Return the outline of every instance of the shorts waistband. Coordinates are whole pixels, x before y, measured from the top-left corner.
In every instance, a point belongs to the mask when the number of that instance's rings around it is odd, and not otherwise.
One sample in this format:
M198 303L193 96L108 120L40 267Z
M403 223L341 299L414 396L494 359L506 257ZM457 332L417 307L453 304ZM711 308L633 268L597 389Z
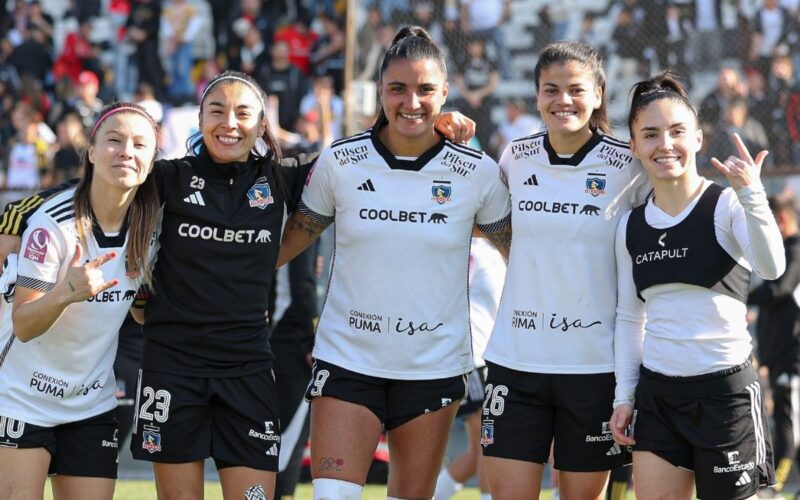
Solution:
M677 376L669 376L649 370L642 365L640 369L641 377L639 383L640 388L665 397L688 398L698 398L735 392L743 389L749 384L758 380L758 376L749 359L741 364L711 373L685 377Z

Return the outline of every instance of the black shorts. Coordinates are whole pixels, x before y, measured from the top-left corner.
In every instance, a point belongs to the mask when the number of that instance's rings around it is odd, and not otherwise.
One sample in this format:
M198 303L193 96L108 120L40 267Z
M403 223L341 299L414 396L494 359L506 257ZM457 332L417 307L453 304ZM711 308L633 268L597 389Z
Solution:
M476 412L482 406L484 398L484 393L487 369L484 365L483 367L477 367L469 374L467 396L461 402L457 415L459 417L469 416Z
M467 384L467 374L448 378L428 380L395 380L365 375L347 370L336 365L317 359L312 369L312 377L305 394L308 401L315 397L325 396L365 406L375 414L389 431L423 414L457 403L466 396Z
M690 377L667 377L642 367L636 394L634 433L636 444L634 451L649 451L676 466L694 471L698 498L741 499L753 496L761 485L775 484L771 439L757 375L749 360L741 365L714 373Z
M117 479L119 437L114 410L93 417L53 427L43 427L0 416L0 426L4 426L5 437L0 438L0 447L25 449L44 448L51 454L51 460L48 473L84 477L92 477Z
M628 450L614 443L609 424L613 409L615 378L614 373L586 374L544 374L519 371L488 363L488 375L482 414L481 441L484 455L544 464L548 460L552 444L555 469L579 472L606 471L622 466L629 458Z
M140 370L131 450L134 458L159 463L187 463L213 457L218 468L239 466L268 471L277 471L280 442L278 410L274 377L270 370L244 376L227 378L187 377L149 370Z

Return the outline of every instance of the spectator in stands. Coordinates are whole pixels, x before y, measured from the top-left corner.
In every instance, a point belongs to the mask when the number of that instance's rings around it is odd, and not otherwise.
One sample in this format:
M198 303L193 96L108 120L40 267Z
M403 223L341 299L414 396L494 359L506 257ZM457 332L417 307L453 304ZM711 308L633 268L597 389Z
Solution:
M721 119L731 99L738 96L746 96L746 86L743 81L738 70L732 67L724 67L720 70L717 87L711 93L704 98L699 109L701 126L706 133L710 135L713 128Z
M529 136L544 129L544 124L536 117L528 113L528 107L524 99L518 98L512 98L507 101L505 107L505 120L500 123L496 132L491 139L490 146L491 150L497 152L502 152L505 148L512 140Z
M54 146L55 150L52 156L53 185L59 184L67 180L82 176L81 161L81 154L87 143L86 136L83 123L78 115L74 113L68 113L61 118L56 127L57 142Z
M611 68L609 81L617 82L616 91L625 92L641 77L641 65L644 57L639 39L642 33L647 30L641 23L634 20L633 10L626 6L619 12L612 36L613 46L611 53L615 55L618 60L616 64L616 71L612 71L614 66L610 61Z
M28 8L27 13L27 19L28 26L35 26L45 34L46 42L52 51L53 45L54 23L53 17L43 11L39 0L32 0L27 3Z
M695 68L703 68L717 71L722 53L721 5L723 0L691 0L689 12L693 30L691 41L691 50L693 63Z
M796 28L797 21L793 19L788 10L779 5L779 0L764 0L763 5L755 14L753 18L752 37L752 43L749 56L751 63L765 75L769 74L770 62L773 56L777 55L777 49L782 45L787 46L791 41L790 36L797 37Z
M134 59L139 75L139 81L144 81L152 85L155 93L159 99L163 99L164 93L164 75L159 55L159 34L161 10L160 5L160 0L132 0L131 11L127 23L128 36L135 48Z
M771 120L766 125L770 142L770 148L775 164L782 166L792 164L792 149L797 146L791 141L788 111L791 101L791 94L797 90L793 75L793 66L791 54L783 53L772 58L767 79L767 94L771 102Z
M412 17L411 24L423 27L429 32L438 45L445 43L443 35L443 29L439 21L435 15L435 6L432 0L411 0L411 13Z
M282 129L294 132L297 120L300 115L300 102L309 90L308 80L299 68L291 63L289 59L289 45L284 41L275 41L270 48L271 59L269 65L262 65L258 71L256 78L268 96L276 96L278 100L278 123Z
M261 40L265 42L273 39L276 32L277 21L280 14L277 2L262 2L258 0L240 0L238 12L234 13L228 25L226 47L227 65L228 69L242 70L241 52L244 40L252 26L258 29L261 35Z
M378 31L383 23L379 7L375 5L370 5L367 9L365 22L360 27L357 34L356 59L356 68L366 68L368 56L371 47L376 43L378 36Z
M410 3L408 0L368 0L367 8L373 6L379 8L381 15L381 19L385 22L391 22L398 25L408 22L411 18Z
M0 38L0 82L4 83L8 89L17 92L21 90L21 82L19 74L17 70L9 60L14 51L14 47L7 38Z
M110 0L108 11L108 16L111 22L113 33L111 40L114 60L113 67L113 87L115 96L119 99L128 99L133 91L135 82L137 78L134 65L129 64L132 47L127 37L126 25L131 9L131 0Z
M155 97L152 86L146 82L141 82L137 87L136 91L134 94L134 102L144 108L153 120L160 126L164 118L163 106Z
M688 21L682 17L680 9L677 5L671 3L666 7L665 14L666 35L663 44L664 59L661 63L661 68L673 68L677 74L684 75L688 82L691 75L686 56L686 51L688 36Z
M768 370L769 386L772 392L774 425L773 432L774 453L776 464L776 478L775 493L780 493L788 480L791 469L796 460L798 443L795 430L800 424L800 309L794 296L795 290L800 284L800 242L797 210L792 195L787 193L769 198L769 204L782 236L786 255L786 272L776 280L765 280L748 294L748 304L758 306L758 316L756 326L758 357L761 366Z
M191 73L193 61L193 43L198 32L202 26L202 20L196 9L185 0L172 0L163 6L161 21L161 28L162 34L165 38L165 51L169 59L169 78L170 82L168 90L173 103L178 104L194 100L193 93L194 89L191 80Z
M26 39L15 48L9 60L10 63L14 66L21 77L29 75L37 81L41 82L45 82L50 74L53 66L53 61L51 52L46 42L46 36L37 26L32 26L27 31Z
M501 26L509 19L511 0L460 0L460 16L462 32L466 34L471 33L480 37L491 43L491 50L498 64L499 72L504 79L511 79L512 75L510 63L510 53L506 44L505 36Z
M397 29L391 24L383 24L378 29L377 36L370 47L365 47L366 52L365 63L356 79L377 82L379 78L379 70L382 59L385 52L390 46Z
M76 95L74 99L69 102L69 106L80 116L87 134L90 131L100 112L105 104L98 98L99 82L98 76L89 71L84 71L79 74L76 90Z
M708 157L725 158L735 153L734 147L730 140L731 134L738 133L748 150L753 151L768 150L769 142L763 124L748 115L748 105L745 97L738 96L732 99L724 112L722 121L716 125L708 147ZM769 156L765 161L765 166L769 165Z
M341 97L334 93L333 78L327 75L314 77L312 84L312 91L303 98L300 104L300 114L308 121L310 126L316 126L319 134L321 148L327 147L331 142L342 137L344 133L344 103Z
M491 137L495 129L491 116L492 95L500 79L497 62L486 50L484 38L473 34L467 37L465 52L456 54L456 68L453 75L453 81L459 93L460 110L465 114L472 117L481 123L475 133L482 149L489 151Z
M319 19L324 30L312 46L312 52L310 58L314 74L332 76L336 93L341 93L344 87L344 59L345 35L339 19L322 15Z
M92 50L91 43L89 39L92 31L92 25L93 19L88 18L81 21L77 30L67 34L64 40L63 49L61 53L55 61L55 65L53 69L54 77L57 80L65 76L70 77L73 81L77 83L78 76L85 68L85 61L92 57Z
M47 153L50 146L39 134L39 125L42 116L29 104L22 102L18 102L12 112L11 119L15 132L15 136L11 141L10 148L6 163L5 181L2 186L6 189L31 191L41 187L46 189L51 183L51 177Z
M254 26L250 26L243 38L239 56L240 71L248 74L254 77L256 69L268 63L269 58L269 54L263 41L260 30Z
M305 14L299 13L294 22L278 30L274 37L274 41L284 41L288 44L290 53L289 56L290 61L303 71L304 75L311 76L311 61L310 59L312 48L319 36L310 29L310 20Z

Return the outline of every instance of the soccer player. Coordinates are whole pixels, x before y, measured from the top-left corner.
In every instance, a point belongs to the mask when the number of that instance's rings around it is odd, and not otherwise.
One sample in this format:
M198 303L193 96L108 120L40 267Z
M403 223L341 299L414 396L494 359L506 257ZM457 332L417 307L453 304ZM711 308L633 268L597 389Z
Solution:
M759 152L754 160L738 135L732 137L739 155L710 161L726 177L732 188L724 188L698 175L696 157L703 140L696 111L679 81L667 72L635 85L629 118L631 152L642 162L654 187L654 197L621 218L616 238L619 300L617 331L631 331L621 336L642 336L641 375L635 388L635 415L631 402L617 406L610 426L617 443L634 446L634 482L637 498L691 498L695 486L698 498L744 499L755 495L759 486L775 484L771 442L758 379L751 361L751 338L746 327L746 301L751 270L765 279L777 279L786 268L782 239L759 178L766 151ZM633 420L633 437L624 432ZM625 399L634 395L631 387Z
M155 162L157 125L142 107L131 103L117 103L105 108L92 128L88 149L81 163L85 174L77 185L47 200L30 220L23 237L25 246L3 273L4 293L15 279L13 309L3 311L0 331L0 498L41 498L48 473L52 475L53 496L60 499L81 499L91 492L92 499L112 499L117 471L118 435L114 409L116 405L113 365L119 329L141 284L151 282L150 266L154 253L154 234L158 220L159 203L154 179L148 176Z
M497 318L485 355L488 373L481 431L485 468L493 499L533 499L541 492L543 471L553 445L554 467L559 470L559 489L563 498L601 499L610 470L623 465L624 450L615 444L608 425L614 406L629 401L622 398L633 384L638 366L628 350L635 349L635 339L615 338L616 278L614 239L618 218L647 196L646 175L632 155L627 144L611 136L607 113L606 80L600 56L594 48L578 42L557 42L544 47L534 70L538 109L548 131L517 139L508 144L499 162L511 192L513 238L505 287Z
M279 263L288 260L312 242L335 219L335 256L327 298L318 326L314 351L315 364L306 397L311 399L312 470L315 499L358 499L381 432L387 430L391 458L388 489L389 498L431 498L453 418L465 393L467 375L473 368L467 293L468 265L471 231L476 224L496 246L506 249L509 227L509 196L497 165L486 154L445 140L433 127L448 93L447 75L443 54L423 28L407 27L400 30L382 62L380 84L382 110L373 129L333 143L320 156L305 189L300 207L288 222Z

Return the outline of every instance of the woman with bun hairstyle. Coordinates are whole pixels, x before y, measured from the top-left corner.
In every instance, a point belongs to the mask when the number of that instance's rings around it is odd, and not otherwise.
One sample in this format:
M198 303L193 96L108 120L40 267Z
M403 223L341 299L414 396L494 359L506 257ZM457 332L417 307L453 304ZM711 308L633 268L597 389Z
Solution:
M315 361L306 397L311 400L312 470L315 499L360 499L375 447L383 431L388 431L390 455L388 498L432 498L453 419L466 392L467 375L473 368L467 290L471 230L477 225L498 248L507 249L509 234L509 195L497 164L485 154L441 137L433 127L448 94L447 73L443 54L423 28L406 26L398 32L382 63L379 85L382 109L373 128L335 142L321 154L307 182L298 211L288 221L278 263L284 263L310 244L335 219L335 257L326 301L318 324L313 354Z
M759 173L767 152L762 150L753 158L738 135L732 135L736 153L723 161L712 157L711 163L725 176L731 187L725 188L699 175L695 158L703 141L696 110L678 79L666 71L634 86L629 122L631 152L642 162L653 185L654 195L620 219L616 242L619 301L617 321L618 335L641 338L641 372L635 389L635 406L628 402L616 407L610 428L618 444L633 447L634 480L637 498L691 499L695 486L698 498L745 499L755 495L760 485L774 485L771 440L758 377L751 360L752 345L746 322L746 301L751 271L768 281L778 278L786 267L781 235L770 210ZM626 399L634 399L632 387Z

